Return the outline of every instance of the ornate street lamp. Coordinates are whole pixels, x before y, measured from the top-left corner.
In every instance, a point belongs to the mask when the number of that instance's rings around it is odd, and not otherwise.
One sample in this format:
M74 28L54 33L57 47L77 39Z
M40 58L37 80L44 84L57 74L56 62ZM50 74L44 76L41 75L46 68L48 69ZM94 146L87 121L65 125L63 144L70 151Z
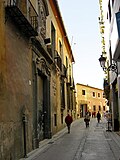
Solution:
M100 66L102 67L103 71L112 71L116 73L118 76L118 70L117 65L115 61L109 66L107 67L105 66L106 58L105 56L104 58L102 54L100 58L99 57Z

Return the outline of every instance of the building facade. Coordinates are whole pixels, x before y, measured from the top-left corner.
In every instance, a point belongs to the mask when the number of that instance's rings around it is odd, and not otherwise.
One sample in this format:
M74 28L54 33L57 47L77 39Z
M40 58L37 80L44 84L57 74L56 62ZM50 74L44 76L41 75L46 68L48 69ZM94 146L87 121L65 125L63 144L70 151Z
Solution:
M74 81L72 71L72 67L74 60L71 48L64 25L57 1L47 0L5 0L0 0L0 31L1 35L0 40L0 112L0 159L12 160L19 159L26 156L30 152L39 146L39 142L46 138L50 138L63 127L65 127L64 119L68 111L70 112L74 119L76 118L75 91Z
M76 90L77 94L76 92L77 102L77 112L79 117L84 117L86 113L87 112L89 111L90 112L92 117L96 117L97 112L100 111L101 115L105 115L104 114L108 109L107 105L106 101L107 102L106 98L104 98L104 91L101 89L86 85L77 83L76 86Z
M51 37L51 44L48 44L47 47L55 62L55 66L54 64L52 64L52 68L51 73L52 71L51 78L51 106L53 115L52 116L52 132L55 133L59 130L60 130L60 126L63 127L64 121L64 119L68 111L73 117L74 118L76 118L74 114L75 112L75 89L73 75L73 71L72 67L74 62L74 57L73 57L71 48L66 31L65 30L64 24L62 18L57 1L54 1L50 0L48 4L49 12L50 14L47 19L47 27L48 29L50 25L51 26L50 30L52 31L48 32L47 33L47 37Z
M120 2L119 0L113 1L115 0L109 0L105 1L101 0L99 1L100 7L100 13L99 22L100 26L101 36L104 40L104 45L102 40L102 48L104 48L103 53L102 51L102 56L106 57L106 66L105 75L104 88L106 94L106 98L107 98L109 102L110 110L112 113L112 126L114 131L118 131L120 127L120 98L119 94L120 86L120 77L119 79L120 65L119 63L120 59L120 47L119 40L120 42L119 30L120 26L119 22L120 10Z

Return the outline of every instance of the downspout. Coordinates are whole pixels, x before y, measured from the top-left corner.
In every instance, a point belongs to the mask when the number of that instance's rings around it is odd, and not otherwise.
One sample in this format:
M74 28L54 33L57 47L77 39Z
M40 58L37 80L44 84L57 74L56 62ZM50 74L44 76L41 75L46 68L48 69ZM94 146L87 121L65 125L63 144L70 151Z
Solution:
M25 113L23 113L22 122L23 120L23 129L24 143L24 158L27 158L27 152L26 149L27 151L26 142L26 127L27 119Z
M35 115L34 113L35 117L34 115L35 121L35 148L39 148L39 143L38 139L37 126L38 122L37 118L37 114L38 102L38 96L37 98L38 94L38 90L37 86L38 82L38 73L37 69L36 64L34 64L35 66L35 94L34 92L35 98Z

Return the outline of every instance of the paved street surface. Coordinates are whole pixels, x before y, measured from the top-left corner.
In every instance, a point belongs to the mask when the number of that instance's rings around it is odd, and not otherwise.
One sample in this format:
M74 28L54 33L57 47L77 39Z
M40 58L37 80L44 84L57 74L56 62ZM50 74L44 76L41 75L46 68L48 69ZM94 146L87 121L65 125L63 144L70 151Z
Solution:
M119 136L114 132L107 132L106 129L106 121L104 118L98 125L96 118L91 118L90 124L90 128L86 128L83 119L80 119L75 122L74 121L71 128L71 132L69 135L67 132L67 128L64 129L55 135L52 139L41 142L40 147L40 148L35 151L31 154L28 155L28 159L27 157L26 160L104 160L120 160L120 136Z

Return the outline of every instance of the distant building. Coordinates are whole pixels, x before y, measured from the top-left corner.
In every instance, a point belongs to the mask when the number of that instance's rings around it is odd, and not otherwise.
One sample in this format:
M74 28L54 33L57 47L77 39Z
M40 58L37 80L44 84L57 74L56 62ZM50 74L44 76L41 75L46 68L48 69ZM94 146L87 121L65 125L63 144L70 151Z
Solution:
M107 102L105 98L104 99L103 90L101 89L90 86L82 84L77 83L76 86L76 90L77 108L78 117L84 117L86 112L89 111L91 114L91 116L95 117L97 112L100 111L101 114L103 115L106 110L108 109L107 106L106 102Z

